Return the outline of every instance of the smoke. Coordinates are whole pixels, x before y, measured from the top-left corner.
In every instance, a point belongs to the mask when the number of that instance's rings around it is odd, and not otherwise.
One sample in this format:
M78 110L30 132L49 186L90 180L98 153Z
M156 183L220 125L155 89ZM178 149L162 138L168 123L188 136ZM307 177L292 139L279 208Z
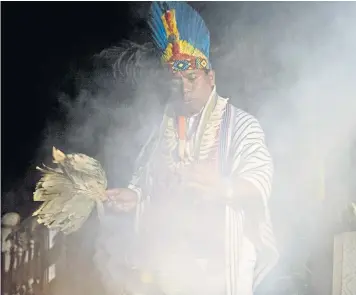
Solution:
M307 236L311 236L320 225L318 214L321 207L322 163L326 163L327 200L340 209L346 204L350 179L355 178L355 174L350 174L350 150L355 141L356 121L354 114L356 107L356 34L356 5L352 3L326 3L238 2L234 3L217 2L213 3L191 3L199 8L211 31L212 39L212 62L217 78L217 89L220 95L230 97L233 104L254 114L260 121L266 133L268 145L274 158L276 171L273 196L271 202L273 220L280 244L286 248L297 228ZM50 124L38 156L44 161L44 150L49 157L50 147L54 145L66 152L81 152L94 157L102 162L109 177L110 187L125 186L130 177L134 160L153 127L158 124L162 113L162 105L167 93L161 83L164 76L150 47L136 47L133 53L121 55L123 51L129 52L130 45L103 52L99 57L115 67L106 70L96 71L79 79L79 92L75 99L63 94L59 98L59 104L66 117L65 123ZM122 254L124 250L122 240L129 237L121 217L109 216L107 222L105 236L101 237L100 252L96 258L97 267L101 270L108 289L115 280L112 276L123 261ZM326 218L334 219L338 211L333 211ZM128 67L121 68L120 57ZM115 75L110 75L113 68Z
M355 104L355 61L356 35L352 29L355 24L355 3L242 3L214 3L209 11L207 7L202 13L212 29L212 39L215 43L216 51L213 55L213 64L217 73L219 93L231 97L232 103L256 115L266 131L268 143L277 161L277 175L290 174L292 162L308 164L314 156L327 157L346 152L339 149L350 146L354 134L355 122L353 111ZM298 171L305 177L316 168L311 165L303 167L304 171ZM224 22L225 27L214 26L215 22ZM285 167L279 167L284 163L288 162ZM332 171L333 166L327 169Z
M351 148L355 149L356 129L356 120L354 116L356 87L355 51L356 47L356 7L355 3L324 3L302 2L296 3L267 2L263 3L214 3L212 9L204 9L205 18L215 33L212 39L218 42L213 63L217 72L219 93L231 97L232 103L254 114L260 121L266 133L268 146L274 158L275 166L274 188L270 204L277 238L282 252L282 263L287 263L291 260L305 262L313 249L317 247L321 252L326 246L325 233L331 236L339 221L340 214L354 192L351 187L352 180L356 177L355 171L352 167ZM220 26L214 27L215 20L227 24L223 30ZM324 196L326 202L320 202ZM330 291L320 292L324 294Z
M153 128L160 122L165 89L161 87L162 77L158 59L151 57L155 54L151 44L141 45L129 42L124 42L119 45L103 50L92 59L93 68L92 72L76 72L74 78L74 94L60 93L58 97L58 106L64 119L60 121L49 122L44 135L43 143L39 149L38 154L39 161L50 160L51 147L55 146L67 153L84 153L96 158L103 163L109 178L109 183L111 187L126 185L132 173L133 163L141 147L145 142Z
M126 187L132 175L136 158L152 131L161 121L163 114L163 108L169 94L168 83L165 83L167 76L161 66L155 51L150 43L142 45L130 42L124 42L116 46L106 49L96 55L92 60L93 70L89 72L83 71L74 73L75 82L73 94L63 93L58 94L58 105L64 117L63 121L49 122L45 133L43 142L38 151L38 163L43 162L50 163L52 145L67 153L84 153L100 161L107 174L110 188L119 187ZM86 261L95 246L95 254L92 261L92 268L81 269L81 277L91 275L91 269L98 269L104 286L108 293L116 291L121 287L118 279L124 275L125 255L131 245L127 241L132 241L133 227L133 220L127 216L108 213L103 222L100 226L93 215L89 220L91 227L87 226L79 233L73 235L74 246L83 250L79 255L84 255ZM98 241L94 243L89 243L93 239Z

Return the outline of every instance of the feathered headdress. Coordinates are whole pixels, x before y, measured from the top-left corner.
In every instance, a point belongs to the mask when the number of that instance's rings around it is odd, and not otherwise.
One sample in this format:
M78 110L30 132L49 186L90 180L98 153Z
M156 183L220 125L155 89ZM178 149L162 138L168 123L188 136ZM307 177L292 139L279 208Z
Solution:
M209 57L210 35L204 21L196 11L185 2L175 2L153 2L151 6L148 20L148 24L152 32L152 36L155 44L162 52L162 61L169 64L173 71L182 71L190 69L210 69Z

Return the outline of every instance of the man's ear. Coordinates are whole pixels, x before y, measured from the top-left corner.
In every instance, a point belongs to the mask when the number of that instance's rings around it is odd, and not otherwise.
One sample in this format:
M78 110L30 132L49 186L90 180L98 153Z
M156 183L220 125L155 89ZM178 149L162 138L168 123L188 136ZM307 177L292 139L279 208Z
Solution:
M215 72L214 70L210 70L208 74L210 82L212 86L215 86Z

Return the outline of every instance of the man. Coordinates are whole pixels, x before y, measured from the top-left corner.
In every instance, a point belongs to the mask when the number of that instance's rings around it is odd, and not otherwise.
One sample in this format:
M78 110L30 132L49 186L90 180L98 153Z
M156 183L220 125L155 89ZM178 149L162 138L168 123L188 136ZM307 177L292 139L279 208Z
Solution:
M141 266L154 274L154 281L167 295L200 293L238 295L251 295L256 287L275 264L278 258L268 208L273 170L272 160L265 144L264 134L257 120L251 115L229 104L227 99L220 97L216 91L214 72L209 61L210 36L204 21L189 5L181 2L155 2L151 5L149 23L155 44L162 53L162 61L170 70L174 87L177 93L168 104L161 124L144 147L138 160L137 170L128 188L107 190L110 205L120 211L129 211L136 208L137 228L141 242L144 246Z

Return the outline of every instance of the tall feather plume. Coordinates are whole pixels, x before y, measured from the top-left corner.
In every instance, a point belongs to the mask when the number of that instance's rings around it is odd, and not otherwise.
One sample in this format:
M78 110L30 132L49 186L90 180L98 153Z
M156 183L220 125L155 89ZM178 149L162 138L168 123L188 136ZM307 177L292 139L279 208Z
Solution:
M161 18L164 13L164 9L162 3L163 2L153 2L150 9L148 21L148 24L151 30L151 35L155 44L157 48L163 52L165 52L164 51L168 45L168 40L164 27L163 23Z
M151 35L156 46L163 52L167 47L169 42L167 37L161 17L167 9L171 10L174 9L176 18L177 25L180 37L180 40L184 40L191 44L195 48L200 50L209 60L210 35L209 31L204 21L201 17L190 5L185 2L177 1L162 2L153 2L150 9L148 21L148 24L151 30ZM194 55L194 52L190 53Z

